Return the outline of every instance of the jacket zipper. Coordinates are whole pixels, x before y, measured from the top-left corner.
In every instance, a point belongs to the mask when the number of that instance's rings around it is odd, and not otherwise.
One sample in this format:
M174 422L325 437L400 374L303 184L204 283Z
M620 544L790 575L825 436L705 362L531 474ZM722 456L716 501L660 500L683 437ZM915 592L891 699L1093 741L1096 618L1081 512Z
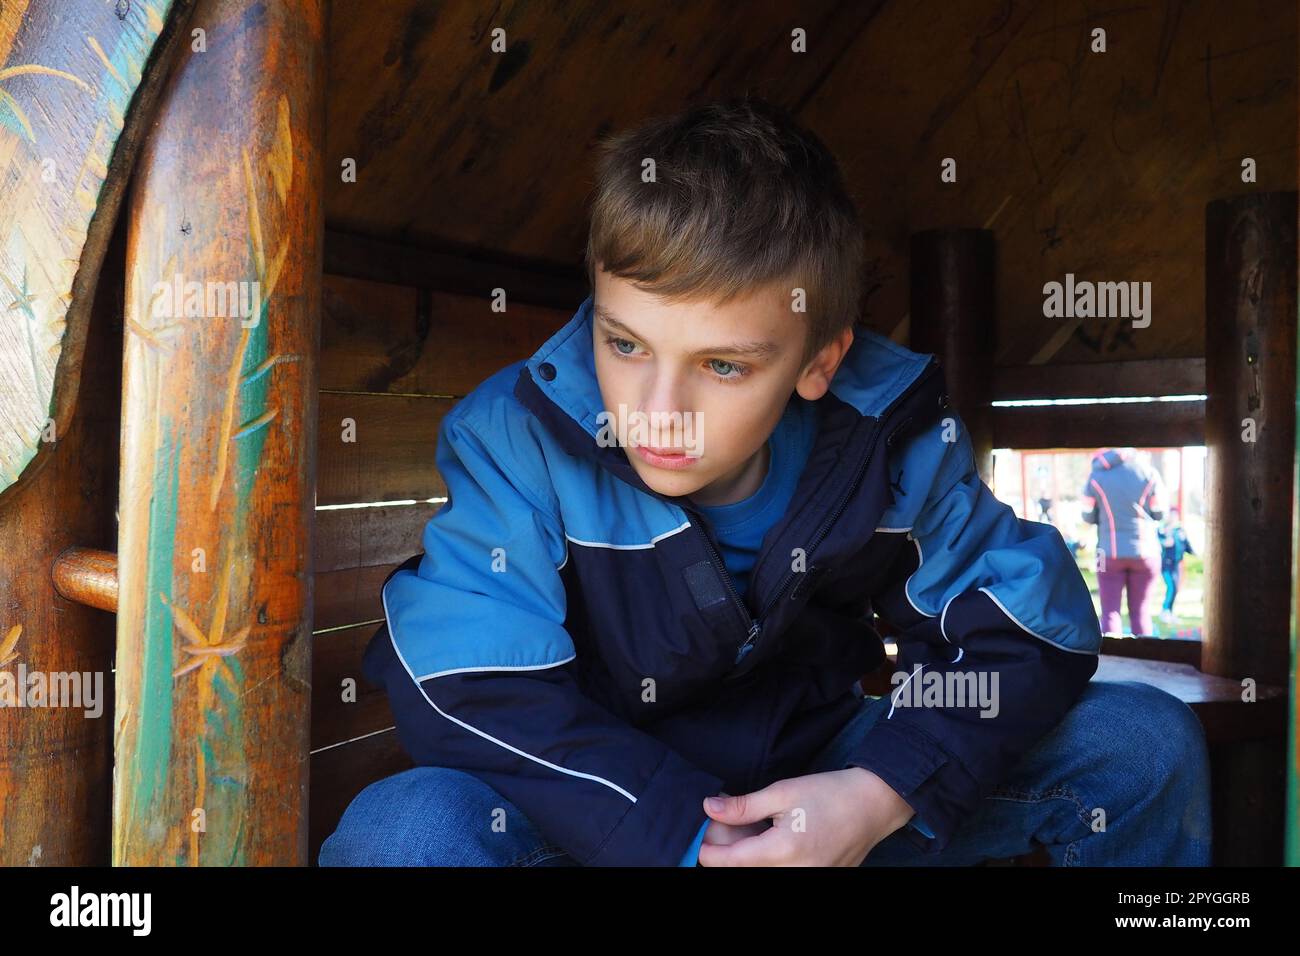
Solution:
M842 513L859 486L874 455L877 443L873 434L870 451L858 465L853 480L840 497L830 515L820 526L807 550L810 555L824 538ZM789 571L778 590L761 611L758 620L750 620L747 609L742 608L751 624L746 641L740 646L736 660L738 662L752 649L760 630L760 623L782 598L795 579L797 572ZM898 410L915 391L934 374L938 366L932 363L903 394L887 418L892 419ZM884 425L884 420L877 423L877 435ZM729 583L729 578L724 574Z
M747 638L738 651L736 662L747 652L746 648L751 646L760 629L760 622L752 617L740 597L720 555L714 546L703 526L701 514L694 509L689 509L694 517L692 524L702 538L709 551L716 570L718 570L727 588L734 606L738 609L747 625Z

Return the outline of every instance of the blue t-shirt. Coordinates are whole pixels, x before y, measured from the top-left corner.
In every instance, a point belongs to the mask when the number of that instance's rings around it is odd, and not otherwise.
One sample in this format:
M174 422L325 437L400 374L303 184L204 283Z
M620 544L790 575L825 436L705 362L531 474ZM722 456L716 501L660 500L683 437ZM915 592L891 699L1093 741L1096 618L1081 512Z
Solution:
M742 598L748 589L749 579L765 533L783 517L790 503L816 437L816 411L812 404L795 399L791 400L769 439L770 457L768 469L761 486L747 498L729 504L699 507L716 530L724 563Z

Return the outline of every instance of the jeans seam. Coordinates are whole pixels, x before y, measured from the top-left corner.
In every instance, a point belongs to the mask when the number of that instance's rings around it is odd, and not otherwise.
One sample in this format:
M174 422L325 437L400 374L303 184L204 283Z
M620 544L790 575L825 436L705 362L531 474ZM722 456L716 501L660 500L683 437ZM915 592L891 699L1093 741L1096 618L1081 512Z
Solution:
M550 844L545 844L530 851L509 865L513 867L521 867L534 866L543 861L566 855L562 849Z
M1083 803L1074 791L1064 786L1055 786L1042 791L1028 791L1010 787L995 787L988 798L1037 803L1052 799L1064 799L1074 804L1080 822L1089 832L1083 836L1066 843L1062 860L1062 866L1076 865L1078 857L1076 845L1093 832L1087 817L1087 811Z

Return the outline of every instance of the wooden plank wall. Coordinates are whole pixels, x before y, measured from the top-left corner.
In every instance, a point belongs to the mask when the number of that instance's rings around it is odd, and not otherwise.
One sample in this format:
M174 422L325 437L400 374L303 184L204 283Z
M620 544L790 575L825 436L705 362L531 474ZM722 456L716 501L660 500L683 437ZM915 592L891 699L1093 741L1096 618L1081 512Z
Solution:
M317 531L313 562L315 605L311 750L310 857L314 864L321 842L332 832L348 803L368 783L411 766L398 743L384 691L365 680L360 667L365 646L383 619L380 585L394 567L421 550L421 530L447 496L433 460L440 421L451 407L493 371L527 357L572 316L582 299L579 294L568 309L509 301L506 313L491 312L489 296L445 289L453 284L427 275L441 289L326 273L324 281L318 433ZM346 680L356 681L355 701L343 700ZM350 261L361 272L361 256Z

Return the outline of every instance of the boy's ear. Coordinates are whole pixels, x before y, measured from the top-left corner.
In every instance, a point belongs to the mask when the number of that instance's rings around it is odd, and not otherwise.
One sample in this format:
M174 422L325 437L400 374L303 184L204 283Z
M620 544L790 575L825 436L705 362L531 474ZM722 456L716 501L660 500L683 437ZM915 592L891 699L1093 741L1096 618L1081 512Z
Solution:
M840 364L854 341L853 329L850 327L845 329L834 339L823 347L812 359L801 374L796 384L796 390L801 397L809 401L817 401L829 390L830 384Z

